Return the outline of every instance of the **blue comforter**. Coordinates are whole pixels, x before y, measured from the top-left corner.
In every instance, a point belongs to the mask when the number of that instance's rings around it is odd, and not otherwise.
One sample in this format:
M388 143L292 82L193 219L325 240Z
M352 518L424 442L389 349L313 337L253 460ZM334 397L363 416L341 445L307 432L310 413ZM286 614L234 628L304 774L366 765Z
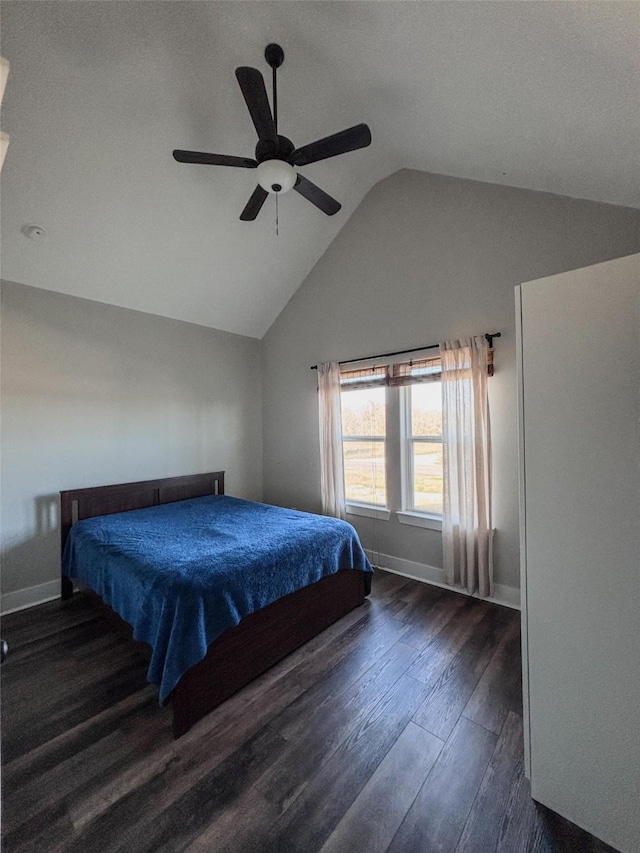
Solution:
M89 586L133 628L135 639L148 643L153 650L147 678L159 686L160 700L163 704L184 673L206 656L208 646L229 627L236 626L242 618L284 596L342 569L372 570L353 527L344 521L224 496L210 496L154 507L82 520L72 526L62 559L62 573Z

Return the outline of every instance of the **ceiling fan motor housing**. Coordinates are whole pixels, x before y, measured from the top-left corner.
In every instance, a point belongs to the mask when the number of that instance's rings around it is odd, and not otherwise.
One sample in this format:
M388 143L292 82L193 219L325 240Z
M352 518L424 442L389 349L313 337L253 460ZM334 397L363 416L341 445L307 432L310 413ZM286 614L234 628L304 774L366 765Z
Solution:
M260 163L266 160L273 159L281 159L288 163L292 164L292 156L295 149L293 144L290 139L279 134L277 144L270 140L259 140L255 149L255 159Z

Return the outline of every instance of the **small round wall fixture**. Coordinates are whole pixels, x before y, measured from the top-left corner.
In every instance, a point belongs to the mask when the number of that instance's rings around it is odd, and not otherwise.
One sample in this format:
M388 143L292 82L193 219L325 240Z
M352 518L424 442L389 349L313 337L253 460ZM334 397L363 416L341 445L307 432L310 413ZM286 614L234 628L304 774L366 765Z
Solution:
M21 229L24 236L32 240L41 241L47 238L47 232L42 226L36 225L26 225Z
M257 167L258 184L269 193L276 194L286 193L293 188L296 182L297 176L295 169L285 161L277 159L269 159L260 163Z

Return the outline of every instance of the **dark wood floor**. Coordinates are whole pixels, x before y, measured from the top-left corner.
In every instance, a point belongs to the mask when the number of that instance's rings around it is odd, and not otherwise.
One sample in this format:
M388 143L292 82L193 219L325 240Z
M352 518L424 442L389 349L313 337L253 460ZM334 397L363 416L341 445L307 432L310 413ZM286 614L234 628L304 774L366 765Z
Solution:
M1 631L10 644L9 660L2 666L3 834L6 853L189 851L195 853L277 851L379 853L603 853L611 849L532 802L523 772L518 613L379 571L370 601L303 647L211 714L178 741L172 741L170 711L158 707L155 690L145 683L146 663L79 595L63 610L57 602L5 617Z

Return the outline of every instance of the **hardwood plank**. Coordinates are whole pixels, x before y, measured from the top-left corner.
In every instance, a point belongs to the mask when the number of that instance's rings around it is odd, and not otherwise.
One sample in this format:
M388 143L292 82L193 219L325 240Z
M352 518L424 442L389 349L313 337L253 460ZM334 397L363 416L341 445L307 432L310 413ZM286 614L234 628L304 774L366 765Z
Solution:
M45 639L59 636L61 631L88 622L95 622L98 617L88 601L83 595L77 594L68 604L62 605L59 599L9 614L2 617L2 628L3 636L9 644L11 657L7 660L13 659L13 654L24 646L30 646Z
M254 836L254 825L265 826L271 825L279 815L277 809L273 804L269 803L252 787L234 802L232 806L228 806L218 818L208 825L204 832L185 848L185 853L234 853L238 849L251 846Z
M389 600L396 597L402 590L410 588L414 585L411 580L402 576L375 567L372 582L372 591L374 596L374 600L378 601Z
M413 584L409 587L401 589L394 597L396 605L393 612L393 617L409 625L422 624L436 604L442 597L442 591L435 587L424 584Z
M517 780L518 772L518 763L522 764L523 746L522 718L510 712L507 718L489 765L463 831L456 853L490 853L499 849L500 840L511 817L508 810L512 789Z
M11 661L11 680L8 672L2 683L9 695L7 704L9 727L13 718L14 707L21 707L23 716L37 721L45 713L50 714L63 707L68 708L69 693L74 694L90 689L94 692L97 685L126 669L136 670L142 686L146 683L146 664L128 644L121 641L113 643L111 638L100 649L100 654L104 653L102 666L78 666L70 650L63 647L53 661L46 655L22 662ZM33 666L34 660L41 660L43 670ZM37 685L44 689L34 691Z
M522 678L520 636L520 618L514 618L507 628L488 666L463 711L463 715L499 735L509 711L522 714Z
M347 850L356 849L365 850L369 853L384 853L432 767L443 746L442 741L414 724L409 722L321 849L323 853L342 853Z
M438 851L442 853L453 853L496 745L498 736L469 721L461 718L430 772L388 849L388 853L407 853L411 851ZM522 853L514 849L513 853Z
M504 624L496 619L491 610L475 627L471 636L464 644L441 674L429 695L414 717L416 723L443 740L447 740L488 664L504 632Z
M138 785L144 777L158 771L153 762L154 744L159 743L158 751L171 739L170 730L165 726L164 738L158 736L157 728L152 725L146 731L136 730L130 733L116 732L43 776L33 780L31 784L12 796L6 798L4 830L20 835L33 831L34 826L52 809L62 806L75 831L83 826L107 808L111 802L124 796L132 785L131 776Z
M443 627L427 645L416 659L409 672L411 676L433 688L444 671L451 661L466 642L474 634L477 624L488 614L488 605L468 599L464 606L456 610Z
M146 732L136 728L125 739L115 756L111 755L108 765L88 774L87 780L69 806L69 813L75 829L78 832L121 799L165 770L174 757L170 749L172 734L170 728L164 723L162 727L153 724L158 721L152 719Z
M56 766L64 763L78 753L111 734L151 708L157 708L157 699L152 688L148 686L143 689L132 693L124 699L76 726L71 728L34 749L22 755L14 761L3 766L2 775L5 792L21 789L29 783L31 779L40 777ZM166 718L167 726L170 721Z
M4 617L2 621L3 629L3 636L9 644L9 654L2 668L2 680L4 684L21 683L29 674L32 678L38 676L38 668L46 663L59 664L63 653L68 655L83 649L87 643L113 642L113 637L106 622L94 614L94 619L86 618L74 624L69 624L57 632L49 628L44 636L34 637L30 642L24 641L17 645L12 641L10 632L5 632Z
M421 618L413 622L404 637L403 641L419 650L424 650L433 641L460 609L469 606L469 600L460 594L450 593L437 600L433 604Z
M10 789L3 799L3 831L12 832L39 813L52 806L90 778L96 768L98 772L103 771L111 761L116 761L122 738L121 731L114 731L105 738L39 776L32 776L29 781L18 789Z
M371 667L332 705L304 717L304 734L289 743L289 747L280 758L259 781L258 788L269 801L276 804L280 811L284 811L351 733L358 727L380 700L408 668L416 654L414 650L398 641ZM280 733L280 720L276 718L270 726Z
M117 803L120 808L110 809L78 835L69 847L69 853L83 853L88 850L97 853L112 853L116 851L129 850L139 853L157 853L170 850L183 850L187 844L193 842L214 822L236 809L245 792L286 746L285 740L265 727L226 758L185 788L173 789L171 798L164 801L162 809L151 816L144 809L140 809L141 795L146 802L153 802L156 792L162 795L167 786L160 776L155 776L127 797ZM128 819L124 824L120 818L126 813Z
M309 687L279 713L273 724L277 724L280 734L288 740L293 740L305 735L314 717L320 718L332 712L335 705L344 706L355 689L356 682L368 681L387 666L389 654L398 654L407 659L407 666L414 657L404 644L395 649L396 641L401 640L406 627L400 623L392 621L383 623L369 635L367 642L358 644L341 659L336 657L336 665Z
M385 695L368 716L349 736L331 758L309 783L269 831L256 831L253 847L238 848L238 853L242 850L297 851L308 853L321 847L397 739L424 698L426 689L421 682L403 675Z
M56 853L65 849L67 841L71 835L73 830L70 819L63 802L58 802L40 812L30 823L27 827L19 827L9 832L3 831L3 850L7 853L41 853L45 850L49 853Z
M7 738L4 749L6 760L10 761L40 746L60 734L106 709L140 687L141 671L139 664L135 663L106 676L92 685L93 689L84 694L80 694L76 700L72 702L72 696L61 697L51 704L45 703L38 703L35 711L27 714L21 736Z
M382 614L390 618L395 618L403 611L407 609L407 601L399 597L405 589L405 585L398 588L393 588L385 594L370 600L370 605L377 613ZM409 594L417 595L419 591L414 589L413 585L409 585Z
M443 590L437 587L424 583L413 583L403 587L395 593L395 597L399 600L407 603L407 608L404 614L404 621L411 623L421 618L423 611L428 610L429 606L439 600L443 595Z
M64 810L66 823L71 822L75 831L108 807L110 800L122 797L126 794L130 776L135 775L135 781L139 785L141 773L135 773L137 767L149 774L153 765L152 759L154 748L161 749L172 742L170 727L163 724L164 732L159 726L158 718L150 717L145 728L137 727L129 731L119 730L39 777L32 778L30 784L13 791L5 797L3 831L19 837L34 832L36 825L44 826L42 844L48 843L47 814L60 808Z

